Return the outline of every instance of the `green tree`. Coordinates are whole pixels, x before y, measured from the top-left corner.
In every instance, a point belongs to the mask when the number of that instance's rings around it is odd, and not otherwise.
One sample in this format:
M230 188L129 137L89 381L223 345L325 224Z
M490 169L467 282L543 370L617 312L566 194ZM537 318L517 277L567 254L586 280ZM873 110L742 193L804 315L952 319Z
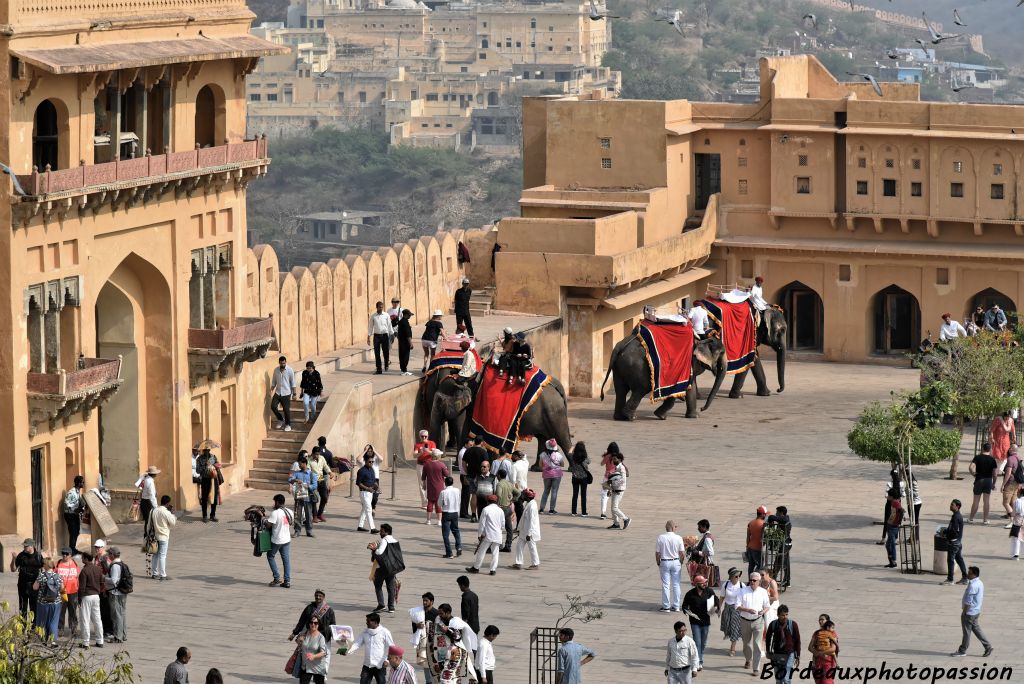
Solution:
M954 456L959 450L961 436L958 431L944 429L938 425L939 418L952 406L952 392L948 385L936 383L933 387L920 392L893 398L888 404L874 402L865 407L847 436L848 444L852 451L862 458L874 461L898 464L906 457L908 450L913 465L929 465Z
M11 614L9 603L0 601L0 682L12 684L128 684L138 681L126 651L117 652L107 662L75 649L73 640L49 644L41 641L41 632L19 614Z

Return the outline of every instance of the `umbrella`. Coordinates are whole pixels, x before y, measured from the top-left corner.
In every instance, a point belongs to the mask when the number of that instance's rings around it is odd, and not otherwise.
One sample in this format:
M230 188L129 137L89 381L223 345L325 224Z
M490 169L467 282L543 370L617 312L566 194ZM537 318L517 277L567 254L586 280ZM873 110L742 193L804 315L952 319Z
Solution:
M222 446L217 442L211 439L204 439L196 444L194 448L201 450L208 449L218 449Z

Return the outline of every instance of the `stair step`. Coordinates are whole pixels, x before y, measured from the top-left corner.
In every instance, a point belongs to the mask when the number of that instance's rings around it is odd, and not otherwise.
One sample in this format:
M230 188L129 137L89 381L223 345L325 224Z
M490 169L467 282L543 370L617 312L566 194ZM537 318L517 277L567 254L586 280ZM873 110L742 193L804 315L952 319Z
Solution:
M287 480L290 473L289 467L285 466L283 469L265 468L254 466L249 473L250 478L276 481L280 487L287 487Z
M266 448L265 446L257 450L257 460L262 459L278 462L286 462L290 465L295 459L299 449L278 450Z
M287 485L278 480L258 478L247 478L244 482L245 486L252 489L274 491L283 492L287 490Z

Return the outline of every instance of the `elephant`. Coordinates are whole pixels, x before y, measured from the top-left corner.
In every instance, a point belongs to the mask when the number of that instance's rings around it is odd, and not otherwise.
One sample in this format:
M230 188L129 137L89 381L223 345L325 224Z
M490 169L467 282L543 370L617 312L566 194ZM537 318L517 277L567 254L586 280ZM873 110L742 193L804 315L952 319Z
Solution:
M614 415L615 420L633 420L638 406L643 397L652 392L650 363L634 328L633 333L618 343L613 350L606 375L601 388L601 399L604 400L604 388L609 376L614 372L613 380L616 394ZM709 408L720 387L725 375L724 347L719 340L710 338L706 340L695 340L692 383L685 395L687 409L686 418L697 418L697 392L695 376L704 370L711 370L715 375L714 385L701 411ZM676 397L669 397L653 413L658 418L664 420L676 401Z
M777 392L782 393L785 388L785 365L787 332L788 328L783 311L777 308L769 308L762 312L761 321L757 328L756 335L756 346L767 345L776 351L778 387ZM758 396L771 396L759 355L755 355L755 361L751 369L756 383ZM729 398L739 398L748 371L737 373L729 394Z
M457 376L459 368L439 368L424 379L421 384L423 417L423 422L429 426L430 439L443 448L458 448L457 439L463 435L466 414L464 410L454 411L451 418L443 421L435 428L432 418L434 414L434 404L438 391L439 386L450 377ZM447 433L447 442L444 441Z
M521 435L535 437L540 449L548 439L555 439L565 454L569 452L572 445L568 422L567 394L561 382L552 375L548 384L522 418L519 429ZM468 417L472 415L475 396L479 386L479 376L464 383L457 382L454 377L438 380L431 407L429 432L432 439L439 444L444 440L447 426L456 425L459 432L457 442L464 443L468 437Z

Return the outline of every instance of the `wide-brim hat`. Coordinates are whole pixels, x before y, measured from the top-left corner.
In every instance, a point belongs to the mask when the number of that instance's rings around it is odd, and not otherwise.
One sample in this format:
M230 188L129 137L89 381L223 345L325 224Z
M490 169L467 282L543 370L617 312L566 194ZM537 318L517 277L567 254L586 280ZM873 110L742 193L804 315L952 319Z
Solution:
M435 309L432 315L434 317L443 317L443 313L440 309Z
M149 466L146 471L147 476L148 475L157 475L161 473L162 471L158 468L155 466Z

